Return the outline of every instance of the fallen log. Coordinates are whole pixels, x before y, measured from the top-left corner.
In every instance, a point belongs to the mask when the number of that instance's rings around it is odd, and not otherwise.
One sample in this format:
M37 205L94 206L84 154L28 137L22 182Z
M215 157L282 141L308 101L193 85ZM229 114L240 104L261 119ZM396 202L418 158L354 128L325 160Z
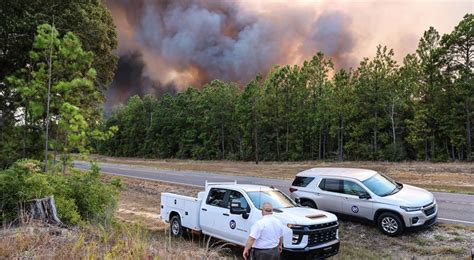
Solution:
M18 208L20 220L23 223L27 223L33 220L37 220L51 224L62 224L58 216L57 217L57 212L55 204L54 197L50 196L49 197L38 199L34 199L29 201L23 202L18 203Z

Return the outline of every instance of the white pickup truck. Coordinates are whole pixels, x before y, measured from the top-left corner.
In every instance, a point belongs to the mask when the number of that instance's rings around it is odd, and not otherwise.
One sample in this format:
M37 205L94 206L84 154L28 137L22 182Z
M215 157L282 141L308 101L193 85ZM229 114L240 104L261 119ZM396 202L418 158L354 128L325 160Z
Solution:
M265 186L230 183L206 183L205 190L200 192L197 198L168 193L161 193L161 210L160 217L170 224L170 231L173 236L181 236L185 230L194 230L213 237L244 246L248 237L251 226L262 217L261 206L266 202L270 202L274 208L274 216L280 220L284 227L284 245L283 256L313 259L327 257L337 254L339 250L338 220L334 214L319 210L305 207L300 207L286 195L274 188Z

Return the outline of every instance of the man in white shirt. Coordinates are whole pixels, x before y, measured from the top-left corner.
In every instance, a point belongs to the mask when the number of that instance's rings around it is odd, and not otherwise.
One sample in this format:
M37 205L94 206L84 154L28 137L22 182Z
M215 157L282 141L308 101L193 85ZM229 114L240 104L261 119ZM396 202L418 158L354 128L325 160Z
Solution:
M262 209L263 218L254 223L251 229L243 254L244 259L247 259L251 255L253 260L278 260L283 247L283 228L281 222L273 216L273 209L271 203L264 203Z

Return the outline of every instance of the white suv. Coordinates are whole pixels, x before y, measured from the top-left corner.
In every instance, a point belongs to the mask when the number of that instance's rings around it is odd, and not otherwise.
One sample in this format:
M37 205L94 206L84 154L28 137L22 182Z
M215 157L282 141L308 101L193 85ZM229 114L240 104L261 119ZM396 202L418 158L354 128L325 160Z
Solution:
M423 189L397 182L372 170L345 168L312 168L297 174L290 189L290 197L300 201L301 205L350 216L367 219L375 222L383 233L390 236L398 236L407 228L433 225L436 221L438 210L433 194Z

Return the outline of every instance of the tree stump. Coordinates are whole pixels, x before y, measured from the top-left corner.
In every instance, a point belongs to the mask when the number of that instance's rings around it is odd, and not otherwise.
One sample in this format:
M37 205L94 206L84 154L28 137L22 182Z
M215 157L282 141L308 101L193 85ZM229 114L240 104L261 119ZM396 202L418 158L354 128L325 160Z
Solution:
M36 199L24 202L20 202L18 205L20 220L23 223L28 222L32 220L39 220L51 224L61 224L61 222L57 215L57 212L54 199L52 196L40 199Z

